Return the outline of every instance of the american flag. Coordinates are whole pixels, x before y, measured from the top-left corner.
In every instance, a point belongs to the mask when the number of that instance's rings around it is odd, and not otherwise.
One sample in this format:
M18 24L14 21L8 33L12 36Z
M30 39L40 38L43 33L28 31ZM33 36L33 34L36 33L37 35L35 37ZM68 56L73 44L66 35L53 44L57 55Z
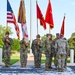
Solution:
M16 33L18 37L19 40L20 38L20 32L18 24L17 24L15 16L13 12L10 4L8 0L7 1L7 23L13 23L15 27Z

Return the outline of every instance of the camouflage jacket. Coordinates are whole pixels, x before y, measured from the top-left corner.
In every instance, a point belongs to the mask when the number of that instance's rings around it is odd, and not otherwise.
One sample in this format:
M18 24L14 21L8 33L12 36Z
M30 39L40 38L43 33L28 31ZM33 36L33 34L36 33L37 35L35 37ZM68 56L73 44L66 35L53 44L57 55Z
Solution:
M46 38L45 42L46 52L45 50L46 54L51 54L52 52L52 40L50 40Z
M42 45L42 41L40 40L38 45L37 40L38 39L34 39L32 42L31 48L33 53L36 51L34 50L40 51L41 51L41 50L43 46Z
M63 39L58 39L55 44L55 49L57 50L57 54L67 54L67 50L69 49L69 46L67 41Z
M22 50L26 50L28 46L28 44L27 44L22 40L21 39L20 44Z
M3 49L9 48L10 47L11 49L11 45L13 41L11 38L8 38L9 43L8 41L7 43L5 36L2 40L4 43Z

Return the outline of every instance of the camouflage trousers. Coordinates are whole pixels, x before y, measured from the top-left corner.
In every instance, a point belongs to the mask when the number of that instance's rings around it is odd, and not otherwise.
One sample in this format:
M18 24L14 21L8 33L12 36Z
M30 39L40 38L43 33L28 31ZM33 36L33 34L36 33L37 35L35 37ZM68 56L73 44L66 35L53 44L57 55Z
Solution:
M5 66L9 66L10 64L10 59L11 51L11 47L8 47L4 46L3 49L4 60Z
M6 52L6 54L4 51L4 62L6 66L9 66L10 64L10 52Z
M20 54L20 59L21 67L26 67L27 63L27 51L23 50L25 51L21 51Z
M57 69L58 62L58 58L56 53L54 56L54 64Z
M65 66L66 54L59 54L58 57L58 69L64 69Z
M46 57L45 67L51 68L52 60L52 55L51 54L47 54Z
M41 54L40 53L36 53L38 54L34 55L34 66L38 68L41 67Z

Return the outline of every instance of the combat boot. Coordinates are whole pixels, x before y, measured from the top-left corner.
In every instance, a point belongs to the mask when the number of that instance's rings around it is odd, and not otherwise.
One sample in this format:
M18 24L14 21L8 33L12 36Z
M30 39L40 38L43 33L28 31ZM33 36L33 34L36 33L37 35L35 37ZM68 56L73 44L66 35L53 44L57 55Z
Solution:
M59 71L64 72L64 70L62 69Z
M4 68L9 68L11 66L9 65L5 65Z
M48 71L51 69L49 67L45 67L45 70Z
M21 66L21 68L26 68L26 66Z

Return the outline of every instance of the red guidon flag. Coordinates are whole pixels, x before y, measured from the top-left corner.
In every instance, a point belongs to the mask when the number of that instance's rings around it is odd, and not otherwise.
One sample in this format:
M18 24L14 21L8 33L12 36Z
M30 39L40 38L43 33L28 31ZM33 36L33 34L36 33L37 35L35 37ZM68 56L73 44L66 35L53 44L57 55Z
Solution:
M65 20L65 16L64 16L61 28L60 33L61 34L64 36L64 30Z
M50 25L50 29L54 28L54 25L52 12L52 8L50 0L49 1L46 13L45 17L45 21Z
M40 26L41 24L44 28L45 30L46 28L46 23L43 16L41 11L37 3L37 2L36 0L36 5L37 17L40 21Z

